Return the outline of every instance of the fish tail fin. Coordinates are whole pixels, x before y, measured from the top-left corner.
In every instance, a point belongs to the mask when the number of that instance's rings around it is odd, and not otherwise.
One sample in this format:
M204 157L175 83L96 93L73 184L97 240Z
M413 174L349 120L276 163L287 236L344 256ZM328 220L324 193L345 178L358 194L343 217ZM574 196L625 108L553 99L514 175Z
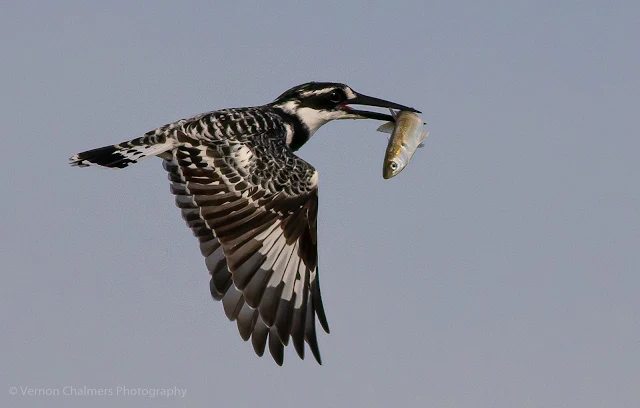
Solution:
M418 148L423 148L424 146L424 145L423 141L429 136L429 132L425 130L426 131L423 131Z

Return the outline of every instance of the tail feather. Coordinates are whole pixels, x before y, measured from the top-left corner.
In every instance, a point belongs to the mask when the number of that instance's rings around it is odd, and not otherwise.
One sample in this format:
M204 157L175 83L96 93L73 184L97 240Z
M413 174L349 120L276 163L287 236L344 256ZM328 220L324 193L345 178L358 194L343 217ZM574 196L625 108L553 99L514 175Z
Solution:
M115 168L120 169L136 163L146 157L159 155L173 147L173 140L164 138L159 139L156 135L151 136L146 136L117 144L98 148L76 154L69 159L71 166L86 167L94 165L109 168Z

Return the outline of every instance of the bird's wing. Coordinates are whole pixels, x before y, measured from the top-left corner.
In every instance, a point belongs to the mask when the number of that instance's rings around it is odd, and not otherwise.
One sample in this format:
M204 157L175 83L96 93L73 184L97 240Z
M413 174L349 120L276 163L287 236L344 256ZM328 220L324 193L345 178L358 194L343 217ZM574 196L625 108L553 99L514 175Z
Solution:
M322 303L318 278L317 257L317 208L318 204L317 173L313 167L284 148L277 160L272 154L235 140L197 140L185 137L179 138L184 142L165 157L164 166L169 173L171 188L184 219L200 241L200 248L211 276L210 287L213 298L222 301L225 312L230 320L236 320L241 337L246 341L251 338L255 352L262 356L268 341L270 351L277 364L282 365L284 348L291 338L298 355L304 359L304 340L308 344L316 360L321 363L315 328L316 315L325 332L329 331Z

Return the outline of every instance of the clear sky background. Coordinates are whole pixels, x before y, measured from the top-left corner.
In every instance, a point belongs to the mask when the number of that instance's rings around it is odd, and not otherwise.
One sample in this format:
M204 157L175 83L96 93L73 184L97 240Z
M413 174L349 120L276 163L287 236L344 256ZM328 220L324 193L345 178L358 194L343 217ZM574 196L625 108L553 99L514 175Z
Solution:
M14 1L4 5L0 17L0 114L2 138L0 221L2 272L0 291L0 405L4 407L166 406L255 407L423 406L428 407L640 407L640 126L640 4L636 2L412 2L408 1L244 2L239 1L131 2ZM159 158L120 171L70 168L66 160L76 152L133 138L168 122L209 110L267 103L289 87L312 80L345 82L357 91L421 109L431 135L405 171L392 180L382 180L382 161L387 140L375 121L337 121L324 126L299 153L320 171L319 249L323 296L332 333L318 335L324 364L299 360L290 346L280 368L268 357L258 358L209 295L208 274L196 240L179 215ZM187 388L185 398L9 396L10 387L65 388Z

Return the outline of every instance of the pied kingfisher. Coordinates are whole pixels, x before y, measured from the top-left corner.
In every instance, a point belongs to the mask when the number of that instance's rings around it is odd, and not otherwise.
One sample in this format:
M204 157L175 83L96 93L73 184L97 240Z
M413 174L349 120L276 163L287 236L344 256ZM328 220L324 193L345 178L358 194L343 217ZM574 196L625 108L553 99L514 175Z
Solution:
M294 154L323 124L336 119L371 119L394 121L390 115L353 109L347 104L366 105L419 112L412 108L357 93L344 84L312 82L290 88L272 102L263 106L217 110L167 124L132 140L79 153L70 158L70 165L84 167L94 165L110 168L124 168L150 156L161 157L171 183L170 188L184 219L200 242L200 249L210 274L210 293L215 300L221 300L227 317L236 321L240 335L246 342L250 337L256 354L263 356L268 339L270 353L279 366L283 363L284 349L290 338L298 355L304 359L304 341L308 344L317 362L321 364L316 332L316 316L325 332L329 333L318 280L317 246L318 173L311 165Z

